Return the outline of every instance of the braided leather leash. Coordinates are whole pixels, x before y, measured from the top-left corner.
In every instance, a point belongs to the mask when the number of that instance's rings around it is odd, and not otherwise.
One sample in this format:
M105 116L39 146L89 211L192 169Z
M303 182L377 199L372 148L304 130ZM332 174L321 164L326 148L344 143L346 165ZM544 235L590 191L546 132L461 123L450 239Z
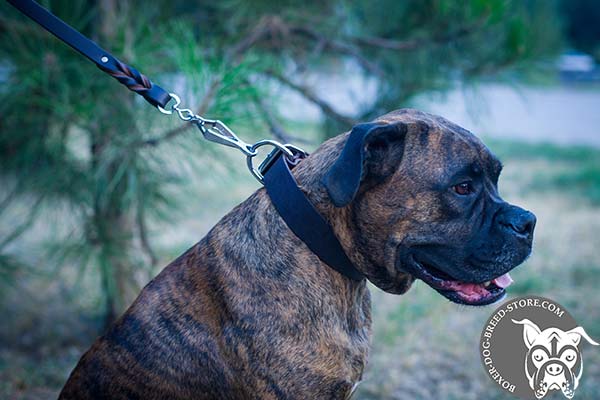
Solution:
M140 95L155 107L165 107L172 97L168 92L159 86L152 83L149 79L134 68L120 61L105 50L41 6L33 0L8 0L8 2L24 14L39 24L51 33L97 65L102 70L115 78L129 89Z
M143 96L153 87L153 83L144 75L132 67L116 59L116 64L117 70L107 68L102 65L99 66L100 69L112 76L129 89Z

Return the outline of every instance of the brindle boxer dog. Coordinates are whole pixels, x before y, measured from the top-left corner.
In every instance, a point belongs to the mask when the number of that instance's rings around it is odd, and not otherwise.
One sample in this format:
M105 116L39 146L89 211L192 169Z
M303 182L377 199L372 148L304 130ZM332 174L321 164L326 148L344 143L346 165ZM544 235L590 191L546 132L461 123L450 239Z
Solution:
M293 170L295 177L314 206L329 221L352 263L367 277L361 281L352 281L321 262L287 227L262 187L228 214L201 241L169 265L146 286L133 304L105 335L99 338L81 359L61 393L60 399L345 399L362 376L367 359L371 329L370 297L366 279L389 293L403 294L417 277L453 302L474 305L489 304L505 296L504 287L511 282L507 272L522 262L530 254L535 218L531 213L503 201L496 190L501 164L479 140L466 130L442 118L413 110L399 110L378 118L370 128L358 152L343 151L348 133L328 140Z

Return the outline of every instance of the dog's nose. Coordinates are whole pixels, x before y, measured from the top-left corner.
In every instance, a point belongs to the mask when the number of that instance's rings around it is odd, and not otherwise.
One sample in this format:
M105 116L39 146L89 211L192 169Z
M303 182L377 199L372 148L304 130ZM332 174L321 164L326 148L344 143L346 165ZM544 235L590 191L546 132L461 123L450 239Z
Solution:
M548 374L555 376L561 374L563 371L563 366L557 363L551 363L546 366L546 370Z
M498 219L497 220L500 225L505 228L521 237L529 238L532 236L536 222L536 218L534 214L517 206L510 205L498 215Z

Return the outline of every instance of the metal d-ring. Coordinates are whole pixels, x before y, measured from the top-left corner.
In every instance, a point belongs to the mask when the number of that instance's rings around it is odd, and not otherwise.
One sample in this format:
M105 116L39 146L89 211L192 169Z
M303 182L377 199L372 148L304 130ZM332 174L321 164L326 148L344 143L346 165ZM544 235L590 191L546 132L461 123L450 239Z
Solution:
M175 104L171 106L171 110L166 110L162 107L159 104L157 107L160 112L167 115L172 115L173 111L177 109L181 102L181 100L179 96L173 93L169 93L170 97L175 100Z
M246 160L248 168L253 176L262 184L264 184L264 177L261 171L261 167L266 164L275 157L278 152L281 152L290 159L292 159L294 155L292 151L287 147L290 145L282 144L273 140L262 140L253 144L249 149L254 153L248 155ZM267 145L274 146L274 150L269 153L269 154L261 164L261 165L258 169L254 167L253 163L253 159L257 153L256 149Z

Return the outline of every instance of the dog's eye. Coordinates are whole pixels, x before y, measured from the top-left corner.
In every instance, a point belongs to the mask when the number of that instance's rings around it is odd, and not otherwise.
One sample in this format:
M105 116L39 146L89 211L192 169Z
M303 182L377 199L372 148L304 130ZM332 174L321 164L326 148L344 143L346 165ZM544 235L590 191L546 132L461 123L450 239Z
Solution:
M453 189L456 193L463 196L471 194L473 191L473 187L471 182L470 181L466 181L454 186Z

